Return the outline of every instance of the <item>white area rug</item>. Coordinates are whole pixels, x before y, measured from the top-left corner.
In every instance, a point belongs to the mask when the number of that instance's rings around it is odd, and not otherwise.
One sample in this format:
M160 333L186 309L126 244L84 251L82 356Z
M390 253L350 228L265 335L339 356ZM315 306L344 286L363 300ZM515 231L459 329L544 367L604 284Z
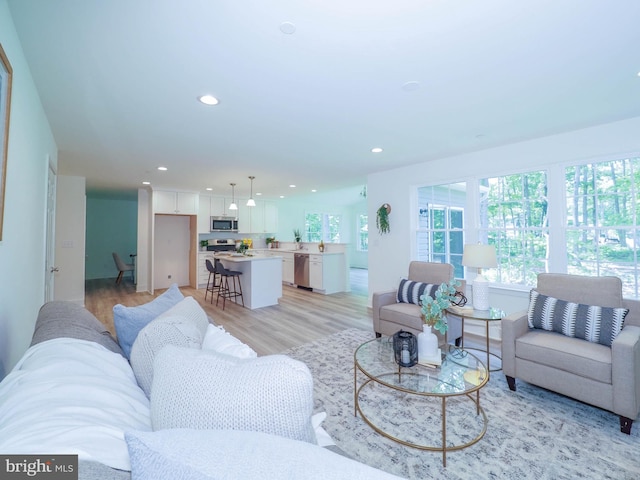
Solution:
M633 480L640 479L640 421L635 422L630 436L621 433L616 415L519 381L517 393L508 389L502 372L493 372L490 381L481 391L481 402L489 421L486 434L478 443L465 449L448 453L446 469L442 464L442 454L406 447L377 434L359 417L354 416L353 383L353 354L360 344L373 338L373 333L350 329L283 352L308 364L314 378L316 411L327 411L327 418L323 425L339 447L352 457L364 463L394 474L413 479L598 479ZM432 410L439 414L440 403L422 403L414 397L403 396L389 397L378 388L369 393L375 401L383 402L380 417L389 427L437 444L440 437L440 416L431 415ZM448 404L448 439L458 441L479 427L479 417L469 414L474 406L467 400L467 405L461 402Z

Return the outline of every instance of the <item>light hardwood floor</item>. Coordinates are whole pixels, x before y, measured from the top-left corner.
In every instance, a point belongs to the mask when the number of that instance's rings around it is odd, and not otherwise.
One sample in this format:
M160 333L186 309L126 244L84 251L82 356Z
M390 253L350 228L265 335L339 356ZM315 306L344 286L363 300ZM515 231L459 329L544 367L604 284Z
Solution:
M210 295L205 302L205 289L196 290L190 287L179 287L184 295L194 297L216 324L221 325L230 333L249 345L260 355L279 353L289 348L309 342L348 328L358 328L372 332L372 316L371 309L367 307L366 270L351 269L352 292L327 295L322 295L283 285L283 297L279 300L279 305L252 310L247 309L228 301L223 312L221 299L217 307L215 298L210 303ZM115 334L112 307L118 303L128 306L140 305L150 301L155 297L147 293L136 293L130 279L128 278L119 285L115 285L115 279L90 280L86 282L85 306ZM164 290L155 292L157 296Z

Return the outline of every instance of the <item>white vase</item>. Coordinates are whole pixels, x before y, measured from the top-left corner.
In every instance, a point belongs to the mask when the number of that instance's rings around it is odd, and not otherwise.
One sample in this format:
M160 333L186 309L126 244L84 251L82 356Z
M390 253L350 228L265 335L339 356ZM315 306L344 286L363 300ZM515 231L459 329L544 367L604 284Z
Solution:
M432 331L432 327L423 323L423 332L419 333L417 337L418 351L418 357L419 361L426 359L432 359L438 354L438 338Z

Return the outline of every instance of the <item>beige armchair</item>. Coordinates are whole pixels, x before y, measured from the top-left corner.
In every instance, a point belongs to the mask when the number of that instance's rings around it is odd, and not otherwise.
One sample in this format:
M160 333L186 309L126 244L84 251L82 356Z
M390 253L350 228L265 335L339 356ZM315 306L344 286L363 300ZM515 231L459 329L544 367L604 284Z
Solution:
M401 329L416 334L421 333L423 322L421 316L421 306L414 304L397 302L397 289L373 293L372 301L373 311L373 325L374 331L378 337L382 335L391 336ZM448 283L454 276L454 266L446 263L436 263L416 261L411 261L409 267L407 279L414 281L435 284ZM446 337L444 340L440 333L434 330L441 343L454 341L462 336L461 321L459 317L447 314L448 326ZM458 290L464 293L465 283L463 279Z
M541 329L530 329L528 323L528 311L517 312L502 319L502 367L510 389L516 391L516 378L612 412L619 415L621 432L630 434L632 424L640 412L640 301L622 299L622 281L616 277L594 277L560 274L538 274L536 291L543 295L575 303L608 307L623 307L629 310L622 330L609 346Z

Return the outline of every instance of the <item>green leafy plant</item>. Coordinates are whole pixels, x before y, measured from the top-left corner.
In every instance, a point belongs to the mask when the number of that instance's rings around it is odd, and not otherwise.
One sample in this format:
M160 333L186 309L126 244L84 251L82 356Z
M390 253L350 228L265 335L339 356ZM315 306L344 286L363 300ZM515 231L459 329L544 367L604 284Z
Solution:
M202 247L203 248L208 246L208 240L201 240L200 243L200 247Z
M389 215L391 211L391 208L389 204L385 203L386 204L381 205L377 211L376 218L376 225L380 234L388 233L390 232Z
M302 234L300 230L301 229L294 229L293 231L294 237L296 242L300 242L302 238Z
M266 237L265 240L266 244L268 245L274 242L275 241L275 237Z
M444 311L452 305L456 294L456 288L462 284L457 280L453 279L448 283L442 283L435 292L435 298L427 294L420 296L422 318L424 323L434 328L444 335L448 328L447 320Z

